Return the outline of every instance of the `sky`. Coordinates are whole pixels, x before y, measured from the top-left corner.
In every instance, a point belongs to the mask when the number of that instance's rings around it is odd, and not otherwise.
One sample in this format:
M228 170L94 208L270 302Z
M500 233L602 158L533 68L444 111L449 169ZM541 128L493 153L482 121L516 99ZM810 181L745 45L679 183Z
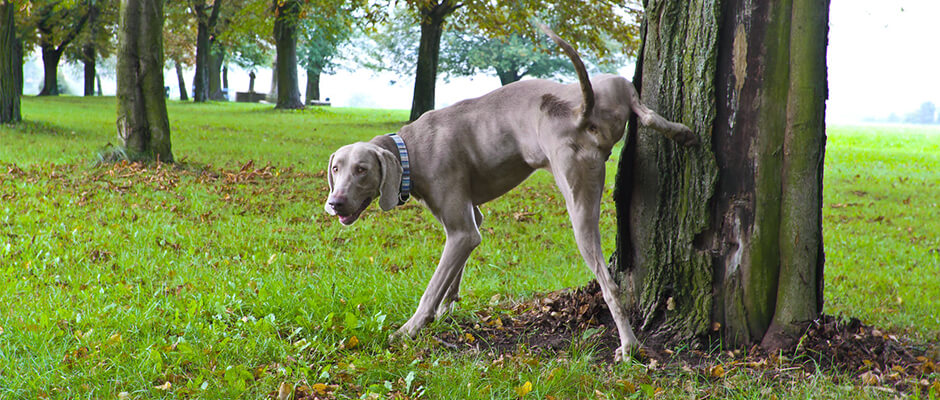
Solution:
M827 103L827 120L831 123L857 123L870 118L883 119L894 113L901 117L915 110L926 100L940 105L940 0L831 0L829 47L827 59L829 75L829 99ZM321 93L337 106L407 109L411 106L413 78L364 70L350 71L340 70L336 75L324 75L321 79ZM490 74L466 78L439 79L436 95L437 108L443 107L463 99L479 96L500 86L498 79ZM232 68L229 76L233 91L247 91L248 82L247 72ZM260 70L255 90L263 92L270 88L271 70ZM78 91L82 87L80 70L65 67L70 85ZM175 72L167 71L166 78L172 97L178 96ZM114 94L113 77L103 77L104 92ZM26 81L27 94L38 91L38 77L35 82ZM634 67L628 66L621 70L624 76L632 76ZM32 68L42 70L38 58L34 56ZM301 72L301 95L307 78ZM192 70L187 73L187 84L192 85Z

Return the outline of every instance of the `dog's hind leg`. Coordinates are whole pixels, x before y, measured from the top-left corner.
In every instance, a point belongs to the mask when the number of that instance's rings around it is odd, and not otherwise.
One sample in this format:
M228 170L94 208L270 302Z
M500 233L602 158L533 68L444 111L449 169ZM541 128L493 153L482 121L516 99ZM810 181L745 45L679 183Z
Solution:
M601 288L604 299L609 308L618 330L621 346L615 353L615 360L620 361L639 345L628 319L626 310L621 301L618 285L614 281L604 262L599 229L600 203L604 185L605 170L602 157L584 164L578 161L577 151L562 151L556 154L557 159L551 160L551 167L557 184L564 196L578 247L583 258L594 273Z
M390 338L390 342L405 337L412 338L425 326L434 319L436 311L451 289L458 290L460 286L456 282L460 279L465 263L471 253L480 243L482 239L477 227L473 204L467 203L459 203L445 204L440 208L429 205L430 210L436 210L435 214L444 226L446 233L446 239L443 252L438 265L420 301L417 309L413 316L397 331Z
M628 83L626 88L630 103L630 107L637 115L640 123L662 133L665 136L685 146L693 146L699 144L699 138L685 125L669 121L650 109L640 101L639 95L633 85Z

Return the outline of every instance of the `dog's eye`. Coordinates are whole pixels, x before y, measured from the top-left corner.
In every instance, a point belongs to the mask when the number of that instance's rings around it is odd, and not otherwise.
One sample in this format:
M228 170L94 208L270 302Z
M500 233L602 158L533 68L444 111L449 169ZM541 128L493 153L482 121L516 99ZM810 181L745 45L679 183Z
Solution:
M366 168L362 167L357 167L355 171L358 175L364 174L366 172Z
M339 169L338 166L334 166L336 165L332 166L331 171L334 173L338 172Z

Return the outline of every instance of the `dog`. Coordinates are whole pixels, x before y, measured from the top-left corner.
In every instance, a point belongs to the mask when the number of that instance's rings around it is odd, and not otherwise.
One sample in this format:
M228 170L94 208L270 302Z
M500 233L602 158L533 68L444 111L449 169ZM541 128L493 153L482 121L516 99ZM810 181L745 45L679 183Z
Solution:
M698 145L698 138L687 126L666 120L642 104L634 87L626 78L609 74L599 75L591 79L575 49L542 24L542 29L572 61L580 83L567 85L545 80L526 80L509 84L480 97L462 101L445 108L426 113L394 134L377 136L369 141L344 145L330 156L327 174L330 192L324 207L327 213L337 216L343 225L352 225L375 198L383 211L391 210L413 196L425 205L444 227L446 238L442 256L413 316L390 337L390 341L413 337L430 322L451 310L457 298L466 260L482 240L480 229L483 219L479 206L504 194L521 183L537 169L549 170L564 198L579 251L595 275L618 330L620 346L615 353L615 360L621 360L640 345L631 327L617 286L607 269L601 246L599 227L600 203L605 181L605 164L613 147L623 136L631 112L636 113L639 122L686 146Z

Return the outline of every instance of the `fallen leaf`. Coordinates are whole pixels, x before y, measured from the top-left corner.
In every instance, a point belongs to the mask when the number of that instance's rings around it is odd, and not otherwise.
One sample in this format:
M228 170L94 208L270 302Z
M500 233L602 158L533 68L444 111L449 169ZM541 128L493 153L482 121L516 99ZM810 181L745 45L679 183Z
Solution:
M130 398L130 394L127 392L120 392L118 395L118 399L122 400L126 400Z
M360 342L356 336L352 336L347 340L345 345L346 349L352 349L357 348Z
M725 376L726 372L723 367L722 365L717 365L713 367L712 367L710 371L710 375L715 378L722 378Z
M471 334L470 333L466 333L465 336L465 341L468 343L472 343L475 341L475 337Z
M288 400L293 390L292 385L284 381L279 385L277 393L277 400Z
M880 377L876 374L871 371L867 371L859 376L863 384L868 385L876 385L880 382Z
M530 381L527 381L522 385L514 389L519 397L522 397L526 395L532 391L532 384Z
M165 381L165 383L161 385L157 386L154 387L154 389L162 390L166 391L170 390L172 386L171 382L167 381Z
M311 384L311 389L317 393L319 395L326 395L327 392L329 388L329 386L325 384L321 383L316 383L312 385Z

